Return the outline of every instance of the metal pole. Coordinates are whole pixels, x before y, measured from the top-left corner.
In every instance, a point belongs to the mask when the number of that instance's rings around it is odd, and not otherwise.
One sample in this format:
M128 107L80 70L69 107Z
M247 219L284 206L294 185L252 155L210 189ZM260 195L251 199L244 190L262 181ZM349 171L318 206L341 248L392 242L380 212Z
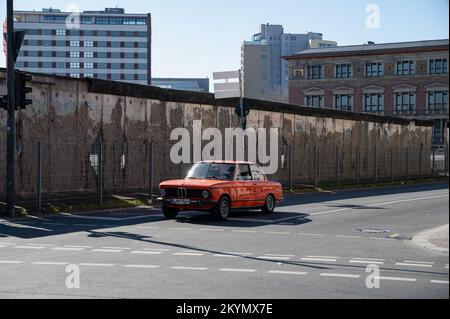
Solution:
M37 200L36 204L38 213L39 212L41 212L42 204L41 186L42 180L42 146L41 142L38 142L37 145L36 156L37 154L37 165L36 186L36 190L37 196L36 200Z
M153 194L154 174L154 145L152 141L149 146L149 186L150 198L149 203L152 204L153 204Z
M99 190L100 202L100 206L104 205L103 204L103 137L104 136L100 135L100 140L99 159Z
M340 148L338 144L336 147L336 171L337 185L340 185Z
M15 217L15 178L14 174L15 144L15 94L14 71L14 41L13 0L7 0L7 78L8 100L7 138L7 185L6 190L7 214L11 217Z

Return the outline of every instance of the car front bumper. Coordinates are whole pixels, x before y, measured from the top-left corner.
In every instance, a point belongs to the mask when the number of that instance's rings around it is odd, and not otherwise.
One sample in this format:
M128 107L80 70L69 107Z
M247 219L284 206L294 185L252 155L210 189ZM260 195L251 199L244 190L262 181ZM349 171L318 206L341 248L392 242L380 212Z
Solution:
M209 199L190 199L190 204L186 205L181 205L172 203L172 198L161 198L161 197L157 199L160 202L164 205L168 207L175 208L182 210L189 210L194 209L207 210L212 209L216 204L217 206L217 201Z

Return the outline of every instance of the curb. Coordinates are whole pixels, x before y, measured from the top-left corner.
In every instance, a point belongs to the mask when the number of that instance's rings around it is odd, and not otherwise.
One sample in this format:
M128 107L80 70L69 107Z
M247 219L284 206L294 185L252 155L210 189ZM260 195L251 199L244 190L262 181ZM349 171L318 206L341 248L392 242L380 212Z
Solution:
M421 233L413 238L412 240L415 244L424 248L428 249L445 254L449 254L449 249L447 248L437 246L429 242L429 238L434 234L441 231L449 228L449 224L443 226L426 231Z

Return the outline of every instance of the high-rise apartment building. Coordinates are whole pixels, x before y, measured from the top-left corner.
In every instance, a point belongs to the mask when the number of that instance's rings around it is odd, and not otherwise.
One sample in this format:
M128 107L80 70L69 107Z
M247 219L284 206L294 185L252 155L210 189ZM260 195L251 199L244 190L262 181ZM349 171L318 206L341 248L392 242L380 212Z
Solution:
M253 35L252 41L247 41L242 45L241 56L241 67L243 72L244 94L247 98L264 99L278 101L287 102L289 89L289 64L281 58L285 56L308 49L312 40L321 41L326 44L336 46L337 42L328 41L324 41L322 33L309 32L305 34L296 34L284 33L284 28L280 25L263 24L259 33Z
M87 77L144 84L151 84L151 14L127 14L123 8L107 8L103 11L85 11L81 13L70 13L51 8L40 11L14 11L15 30L26 30L26 36L15 67L24 71L75 77Z

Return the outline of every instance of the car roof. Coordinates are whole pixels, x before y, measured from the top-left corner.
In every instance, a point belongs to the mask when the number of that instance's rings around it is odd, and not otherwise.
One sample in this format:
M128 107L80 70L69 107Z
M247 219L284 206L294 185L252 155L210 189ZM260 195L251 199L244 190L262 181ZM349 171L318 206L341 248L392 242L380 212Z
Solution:
M210 160L206 161L201 161L197 163L207 163L224 164L243 164L256 165L255 163L243 161L233 161L219 160L217 161L213 160Z

